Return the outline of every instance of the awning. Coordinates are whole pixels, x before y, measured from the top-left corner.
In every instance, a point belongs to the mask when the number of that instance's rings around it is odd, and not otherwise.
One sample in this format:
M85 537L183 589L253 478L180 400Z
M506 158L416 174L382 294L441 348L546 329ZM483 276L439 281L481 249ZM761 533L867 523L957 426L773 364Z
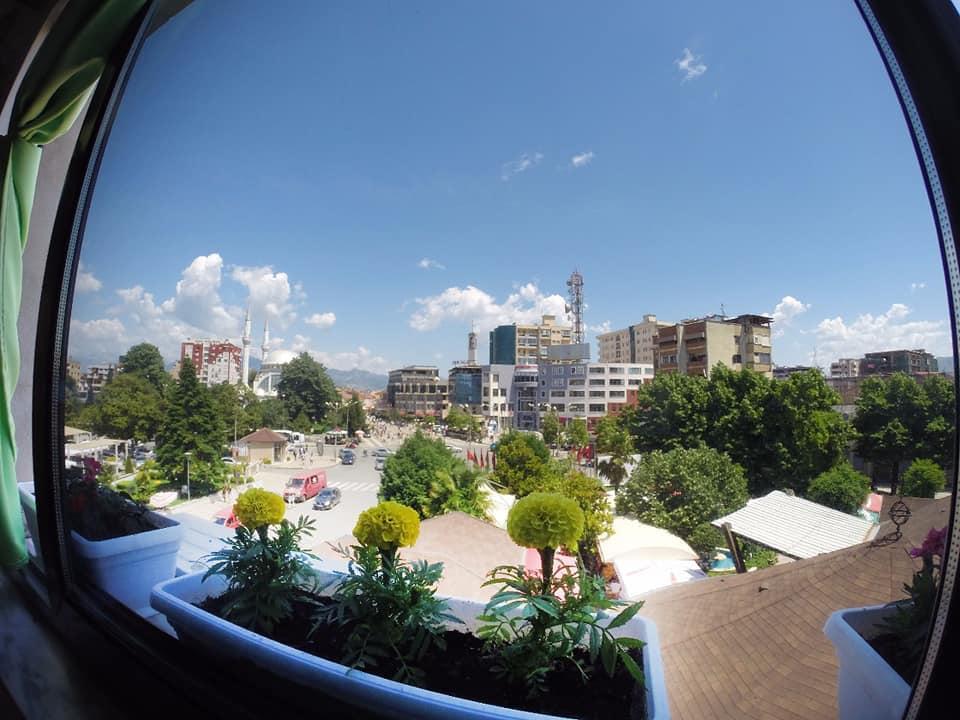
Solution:
M685 560L696 561L699 556L687 543L667 530L624 517L614 517L612 533L599 541L600 555L605 562L614 562L621 558L632 557L658 561Z

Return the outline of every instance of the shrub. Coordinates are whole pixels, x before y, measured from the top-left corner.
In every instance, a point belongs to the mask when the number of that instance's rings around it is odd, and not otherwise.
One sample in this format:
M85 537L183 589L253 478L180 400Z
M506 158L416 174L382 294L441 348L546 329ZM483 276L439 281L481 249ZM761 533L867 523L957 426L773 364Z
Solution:
M283 518L284 504L281 496L254 488L242 493L232 509L242 523L225 547L209 555L210 566L203 580L213 575L223 575L228 581L227 602L221 611L223 617L237 624L270 635L277 624L291 617L295 601L309 601L310 593L316 589L316 575L306 559L315 556L300 549L301 538L312 533L314 522L303 516L294 524ZM269 531L271 527L277 527L272 536Z
M428 439L418 431L406 440L396 453L388 458L385 464L380 486L380 499L393 500L413 508L424 519L452 511L460 511L486 520L489 502L480 485L482 476L479 470L468 466L464 461L454 456L440 439Z
M843 512L853 514L857 512L870 492L871 484L868 478L855 470L849 463L844 462L818 476L811 482L807 492L807 499Z
M124 461L124 465L123 466L125 474L131 474L135 471L135 467L133 459L129 456L127 456Z
M942 469L932 460L924 459L916 459L902 475L902 491L903 495L914 497L932 498L945 487L945 475Z
M724 545L722 534L718 529L706 522L696 526L686 539L691 548L701 556L710 556L716 548Z
M692 449L679 448L668 452L653 451L645 455L617 496L617 509L620 514L633 516L642 521L668 530L688 541L698 526L743 507L747 500L747 482L742 469L726 455L710 448Z

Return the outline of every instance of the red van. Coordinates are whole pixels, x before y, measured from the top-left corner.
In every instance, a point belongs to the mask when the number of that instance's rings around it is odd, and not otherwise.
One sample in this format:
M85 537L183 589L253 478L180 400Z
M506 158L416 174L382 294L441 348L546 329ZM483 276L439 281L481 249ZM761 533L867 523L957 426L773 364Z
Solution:
M303 470L288 480L283 494L284 500L288 502L302 502L317 495L327 484L325 470L321 469Z

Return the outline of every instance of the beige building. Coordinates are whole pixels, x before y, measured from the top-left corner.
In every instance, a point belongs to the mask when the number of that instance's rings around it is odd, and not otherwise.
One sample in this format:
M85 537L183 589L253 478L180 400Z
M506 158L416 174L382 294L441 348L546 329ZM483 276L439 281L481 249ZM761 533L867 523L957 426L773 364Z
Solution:
M490 342L489 355L490 364L516 365L535 364L548 358L548 347L572 344L572 326L557 323L555 315L543 315L539 324L523 324L501 325L490 331L489 338Z
M750 369L772 377L772 346L770 326L772 319L762 315L742 315L737 317L710 316L660 328L657 341L658 372L680 372L689 375L707 376L712 368L720 364L735 370Z
M439 377L439 370L434 366L414 365L390 371L386 391L386 405L405 415L424 416L445 417L448 403L448 383Z
M267 428L262 428L236 441L240 459L248 463L253 463L267 461L271 463L283 461L286 453L287 438Z
M82 381L82 375L80 363L72 359L68 359L67 362L66 373L67 377L71 378L78 387L79 387Z
M625 328L598 335L599 363L631 363L656 364L657 358L657 337L660 327L671 327L670 323L657 321L656 315L648 314L643 316L643 321Z

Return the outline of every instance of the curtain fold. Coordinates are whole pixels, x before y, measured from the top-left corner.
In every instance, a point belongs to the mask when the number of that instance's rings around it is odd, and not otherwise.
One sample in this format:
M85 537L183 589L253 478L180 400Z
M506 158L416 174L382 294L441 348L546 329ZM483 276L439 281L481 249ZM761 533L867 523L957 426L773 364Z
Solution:
M16 136L12 138L0 198L0 566L17 566L27 562L27 557L15 468L16 451L12 401L20 370L20 351L17 327L22 291L22 259L28 236L30 219L43 145L50 143L69 131L91 94L105 66L105 59L147 0L104 0L60 50L57 59L45 78L34 83L31 96L18 98L15 107ZM32 84L25 80L23 87Z

